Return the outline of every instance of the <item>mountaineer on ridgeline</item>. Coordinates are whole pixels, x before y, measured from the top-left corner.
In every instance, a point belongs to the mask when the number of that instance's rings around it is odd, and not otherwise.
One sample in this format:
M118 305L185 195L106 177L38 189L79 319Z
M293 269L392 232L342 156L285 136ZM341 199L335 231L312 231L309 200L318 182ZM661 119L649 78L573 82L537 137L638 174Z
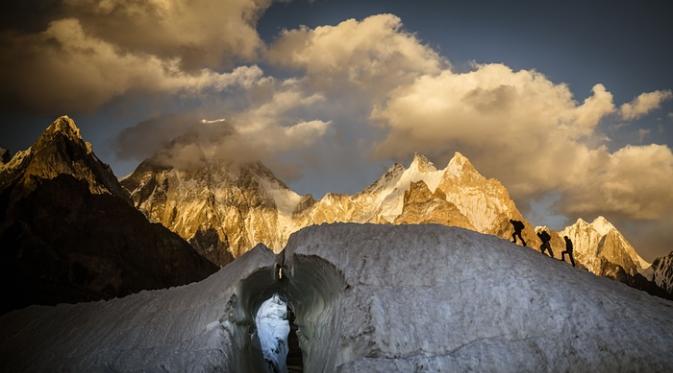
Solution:
M566 244L566 250L562 252L562 256L561 260L565 262L565 255L568 254L571 263L573 267L575 267L575 263L573 254L573 250L574 250L572 242L568 236L564 236L565 246Z
M522 222L518 220L510 219L510 223L511 223L514 229L514 231L512 235L512 242L516 244L516 241L517 237L520 239L524 247L526 247L526 243L522 236L522 231L525 227L526 226Z
M543 231L537 233L538 238L539 237L542 242L540 246L540 250L543 255L546 251L548 251L551 258L555 258L550 244L551 239L551 235L545 230L541 230Z

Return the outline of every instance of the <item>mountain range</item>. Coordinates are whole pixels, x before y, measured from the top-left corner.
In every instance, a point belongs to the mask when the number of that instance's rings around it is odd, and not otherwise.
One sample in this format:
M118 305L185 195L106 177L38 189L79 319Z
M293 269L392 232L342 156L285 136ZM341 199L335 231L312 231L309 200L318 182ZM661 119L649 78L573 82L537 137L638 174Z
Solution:
M201 254L220 266L225 265L260 242L278 252L285 245L290 234L304 227L317 224L341 222L394 224L432 223L465 228L511 240L512 229L509 219L524 221L523 237L532 249L540 246L535 229L547 229L552 236L552 243L558 259L565 245L562 236L569 236L574 243L576 260L579 266L599 276L611 277L660 295L664 294L653 286L650 263L643 259L618 229L602 216L589 223L581 219L558 232L544 227L533 227L520 211L506 189L498 180L484 177L464 155L457 152L444 168L438 168L422 154L416 153L408 167L396 163L370 185L354 195L328 193L318 200L309 195L301 195L293 191L260 162L242 163L209 159L205 153L188 170L173 166L166 161L173 143L144 162L120 183L129 191L134 203L150 220L161 223L193 244ZM660 261L659 273L663 273L669 262Z
M416 154L409 167L395 163L379 179L355 195L328 193L318 200L308 195L301 196L290 189L261 163L211 162L205 159L198 168L186 170L169 166L161 162L161 153L141 163L131 175L120 182L128 189L134 204L152 220L161 223L191 242L198 242L199 235L205 232L217 232L220 248L228 248L224 257L212 246L202 254L221 265L242 254L260 242L275 250L279 250L285 245L289 234L309 225L338 222L377 223L433 223L456 226L505 237L510 235L510 217L526 221L502 184L496 180L483 177L463 155L458 152L444 169L437 169L424 155ZM534 229L528 223L523 235L529 240L535 241Z
M542 227L533 227L519 210L505 187L498 180L484 177L465 156L457 152L444 168L438 168L422 154L415 154L409 166L396 163L370 185L354 195L328 193L319 199L296 193L260 162L225 161L209 157L204 152L188 167L179 167L171 163L171 149L190 138L178 138L139 165L130 175L118 181L109 167L96 157L90 144L83 140L71 118L61 117L50 125L31 148L17 153L0 164L0 237L7 281L30 284L28 291L19 287L15 295L32 294L16 304L88 300L122 295L143 289L173 286L201 279L261 243L278 252L285 246L290 234L310 225L340 222L389 224L414 224L429 223L460 227L510 240L512 232L510 219L521 220L526 225L523 234L530 248L538 250L540 243L535 230L546 229L552 234L552 245L558 259L564 246L562 236L567 235L575 243L575 256L578 266L600 276L607 276L658 295L671 296L673 288L672 256L656 259L651 266L608 220L600 216L590 223L580 219L558 232ZM47 284L55 284L59 291L48 291Z

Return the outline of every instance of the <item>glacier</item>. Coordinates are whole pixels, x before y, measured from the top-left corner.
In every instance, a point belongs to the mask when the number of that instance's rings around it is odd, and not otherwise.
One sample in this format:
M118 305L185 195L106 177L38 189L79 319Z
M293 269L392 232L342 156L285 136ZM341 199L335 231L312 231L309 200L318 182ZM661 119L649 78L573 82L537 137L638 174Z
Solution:
M475 371L522 372L627 372L634 371L665 372L673 370L673 303L608 279L601 278L496 237L462 229L437 225L378 225L343 223L307 227L293 234L282 252L276 255L261 244L206 279L194 284L162 290L147 291L108 301L50 306L33 306L0 316L0 365L4 371L21 372L56 371L87 371L268 372L255 319L264 303L278 293L292 305L306 372ZM284 265L286 276L280 280L273 274L275 265Z

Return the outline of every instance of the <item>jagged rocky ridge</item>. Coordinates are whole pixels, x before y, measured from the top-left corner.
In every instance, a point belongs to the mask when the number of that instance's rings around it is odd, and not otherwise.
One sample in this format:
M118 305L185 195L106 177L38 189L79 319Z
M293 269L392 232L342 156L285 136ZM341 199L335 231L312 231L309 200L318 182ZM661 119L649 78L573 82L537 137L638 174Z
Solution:
M673 251L666 256L660 257L654 260L651 266L644 273L648 280L653 281L659 287L664 290L669 294L673 294Z
M338 222L377 223L425 223L430 222L473 229L507 238L510 234L509 218L514 218L525 221L503 185L496 180L483 177L462 154L457 153L444 169L439 170L424 156L417 154L408 169L396 163L380 178L360 193L351 195L329 193L316 201L310 196L301 196L291 190L260 163L238 164L231 162L212 162L205 159L197 168L186 170L168 165L161 160L165 158L161 153L145 161L128 177L122 180L122 185L128 189L136 206L152 220L163 224L190 241L196 240L201 231L211 230L218 233L220 247L228 247L228 252L236 258L259 242L277 251L283 247L291 233L309 225ZM202 253L222 266L231 258L218 259L214 250ZM524 236L532 242L536 242L532 227L527 227Z
M146 289L154 289L184 284L202 279L215 271L217 267L196 253L187 242L161 225L151 223L134 208L127 192L119 183L109 167L96 157L90 144L81 139L79 130L71 119L65 116L57 119L44 131L32 147L17 153L6 163L0 164L0 243L2 259L2 290L4 297L2 311L32 304L49 304L111 298Z
M568 266L489 235L437 225L386 225L334 224L305 228L291 237L286 248L278 257L260 245L203 281L183 287L140 293L112 301L51 307L35 306L0 317L0 365L11 371L182 371L269 372L262 359L254 320L257 307L275 293L284 294L295 312L305 372L388 372L393 371L604 372L633 371L666 372L673 370L673 311L673 303ZM273 266L284 261L286 280L274 280Z

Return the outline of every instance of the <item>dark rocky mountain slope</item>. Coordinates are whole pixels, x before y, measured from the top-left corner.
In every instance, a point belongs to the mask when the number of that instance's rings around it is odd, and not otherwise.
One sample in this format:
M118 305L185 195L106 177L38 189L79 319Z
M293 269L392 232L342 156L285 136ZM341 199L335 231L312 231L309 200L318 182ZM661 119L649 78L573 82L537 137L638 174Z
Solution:
M104 299L125 295L145 289L156 289L185 284L203 279L215 271L217 267L197 253L186 241L159 224L150 223L143 214L134 208L127 193L121 186L109 167L96 157L90 144L81 139L79 130L71 119L65 116L59 118L47 128L33 146L17 153L6 163L0 164L0 226L1 286L5 299L1 312L33 304L48 304Z

